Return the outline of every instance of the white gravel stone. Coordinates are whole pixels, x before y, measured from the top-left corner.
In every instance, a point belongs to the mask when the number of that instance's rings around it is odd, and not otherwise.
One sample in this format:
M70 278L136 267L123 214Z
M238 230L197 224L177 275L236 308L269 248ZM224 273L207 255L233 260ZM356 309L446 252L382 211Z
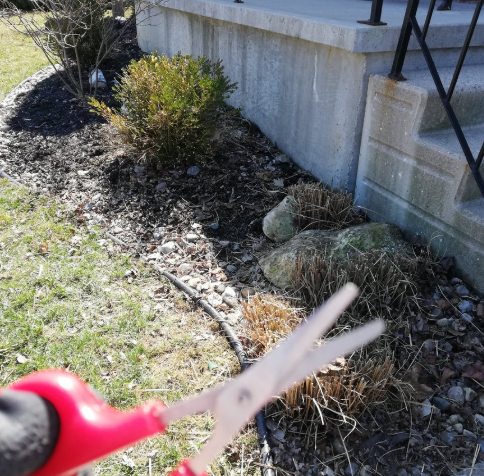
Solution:
M194 242L198 239L198 235L196 234L190 233L186 235L185 239L189 242Z
M191 264L187 263L183 263L178 267L177 271L179 276L184 276L188 275L193 271L193 267Z
M226 287L223 293L224 298L225 297L236 298L237 296L235 289L231 287Z
M468 387L466 387L462 390L464 391L465 401L467 402L471 402L477 398L477 393L472 389Z
M174 251L176 247L176 246L175 242L171 241L168 242L161 246L160 251L165 254L168 254Z
M463 431L463 425L461 423L457 423L453 425L453 428L456 432L457 430L457 433L461 434Z
M453 386L448 390L447 395L449 399L453 400L457 403L459 404L463 404L465 400L464 395L463 389L462 388L457 386Z

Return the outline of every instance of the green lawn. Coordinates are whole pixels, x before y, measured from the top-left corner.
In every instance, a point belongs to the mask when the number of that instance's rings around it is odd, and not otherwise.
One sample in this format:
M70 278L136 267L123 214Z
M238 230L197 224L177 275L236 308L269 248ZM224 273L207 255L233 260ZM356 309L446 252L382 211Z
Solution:
M110 404L122 408L128 408L150 398L160 398L169 403L223 381L238 371L238 365L232 351L209 317L189 303L167 282L159 279L146 267L127 255L112 253L112 245L98 230L75 224L61 206L12 186L8 182L0 180L0 334L0 387L4 387L23 375L43 368L64 368L74 372L99 391ZM148 474L148 465L151 457L153 475L162 475L188 455L194 454L211 433L214 421L206 415L190 418L174 425L165 436L153 439L112 457L96 467L95 474L106 476L125 474ZM233 454L225 453L212 466L213 474L224 474L232 469ZM242 444L246 444L246 464L249 450L256 447L253 429L237 439L233 451L237 454Z
M49 64L40 49L35 46L29 36L21 34L12 30L0 21L0 102L9 91L23 80Z

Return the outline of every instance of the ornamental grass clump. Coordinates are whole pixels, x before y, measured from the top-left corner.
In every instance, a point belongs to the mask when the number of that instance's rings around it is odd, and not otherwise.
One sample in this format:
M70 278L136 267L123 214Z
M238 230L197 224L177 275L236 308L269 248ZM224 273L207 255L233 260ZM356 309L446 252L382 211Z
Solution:
M357 212L352 194L332 189L321 183L300 183L289 187L288 194L295 197L297 209L295 217L295 222L299 231L314 229L340 229L359 224L363 222L363 215Z
M172 165L180 163L187 163L206 158L213 154L215 142L213 138L220 109L236 87L225 75L221 61L213 62L202 56L194 58L190 55L177 54L171 58L151 54L138 61L133 61L123 72L120 82L115 88L115 97L121 105L120 109L112 109L94 99L90 102L96 112L108 120L125 143L143 154L144 158L155 165Z
M347 358L339 358L287 390L269 411L277 413L281 410L292 418L303 419L307 424L318 421L328 428L347 424L354 425L366 409L379 405L385 405L393 393L398 392L401 384L395 376L395 361L385 339L379 339L369 353L364 347ZM256 295L243 305L243 318L245 334L249 341L248 355L253 358L259 358L263 356L289 335L304 319L302 309L294 308L289 301L270 295ZM367 321L367 317L360 319L355 319L351 322L337 321L330 332L331 336L338 335ZM324 345L325 338L319 339L315 345Z
M298 309L293 308L286 302L281 299L274 296L262 296L257 294L246 303L242 303L245 325L245 329L250 342L249 354L253 357L258 358L264 355L274 347L282 339L288 335L300 324L302 317Z

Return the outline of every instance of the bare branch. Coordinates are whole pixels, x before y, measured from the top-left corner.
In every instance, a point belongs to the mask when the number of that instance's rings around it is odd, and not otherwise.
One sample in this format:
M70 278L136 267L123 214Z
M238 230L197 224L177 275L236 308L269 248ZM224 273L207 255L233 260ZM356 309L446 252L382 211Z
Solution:
M85 104L87 103L85 87L87 75L92 71L98 71L104 59L111 53L118 43L126 34L129 28L141 18L143 22L151 17L152 6L162 4L164 0L155 0L151 3L135 1L133 14L128 18L124 18L124 7L123 0L31 0L35 13L21 11L9 0L0 0L0 5L7 7L0 18L0 22L21 33L30 36L35 45L40 48L63 82L67 90ZM93 90L89 84L89 94L97 94L97 80ZM105 14L112 9L112 17Z

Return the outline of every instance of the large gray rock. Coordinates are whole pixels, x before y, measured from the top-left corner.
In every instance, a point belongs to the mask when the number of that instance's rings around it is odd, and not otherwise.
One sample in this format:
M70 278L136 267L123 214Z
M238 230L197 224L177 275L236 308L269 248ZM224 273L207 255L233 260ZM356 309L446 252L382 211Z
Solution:
M263 231L266 236L273 241L280 243L285 242L292 238L298 232L295 223L295 217L297 210L297 204L295 198L289 195L284 198L284 200L266 215L263 221Z
M386 252L390 254L400 253L410 255L411 247L402 237L399 228L394 225L374 222L356 226L342 230L310 230L300 233L278 248L274 250L266 256L260 259L260 265L265 277L276 286L283 288L293 287L295 274L299 257L309 258L316 254L323 254L334 260L344 261L349 259L357 253Z

